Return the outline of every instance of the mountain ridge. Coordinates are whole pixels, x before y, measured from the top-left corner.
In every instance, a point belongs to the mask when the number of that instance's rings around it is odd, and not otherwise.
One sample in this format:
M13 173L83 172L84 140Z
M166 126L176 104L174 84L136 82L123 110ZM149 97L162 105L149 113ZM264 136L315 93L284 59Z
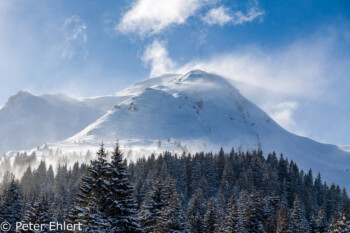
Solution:
M203 150L207 151L216 150L223 147L227 150L233 147L243 150L261 149L266 153L274 151L285 154L288 158L297 162L303 170L311 168L316 172L322 172L328 182L336 182L350 188L350 175L348 171L350 167L350 153L344 151L333 145L319 143L308 138L295 135L287 131L280 126L266 113L240 94L239 90L222 77L217 75L198 70L193 70L183 75L177 74L164 75L153 79L147 79L137 83L113 95L95 98L83 98L78 100L85 106L96 108L103 105L101 111L109 109L79 131L74 133L61 141L48 144L53 148L59 148L65 151L76 151L85 148L92 150L97 147L103 142L111 148L118 139L126 153L132 151L135 155L129 158L135 158L164 150L193 152Z

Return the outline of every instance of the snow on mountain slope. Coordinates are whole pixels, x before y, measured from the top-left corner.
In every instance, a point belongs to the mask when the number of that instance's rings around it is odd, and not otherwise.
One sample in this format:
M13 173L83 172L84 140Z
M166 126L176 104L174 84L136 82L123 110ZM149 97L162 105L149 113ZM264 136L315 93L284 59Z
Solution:
M9 150L28 149L47 142L53 142L62 140L75 134L104 114L104 111L95 108L89 107L81 101L76 100L63 95L49 95L35 96L27 92L21 91L12 96L0 110L0 153L4 153Z
M350 145L342 145L344 146L339 146L339 148L347 152L350 152Z
M329 182L335 182L350 188L350 154L332 145L322 144L309 139L292 134L282 128L263 111L242 96L237 89L228 83L224 78L197 70L182 75L167 75L141 82L117 94L126 98L106 114L76 135L56 145L62 148L77 148L87 146L98 146L102 141L109 145L118 140L127 148L144 148L148 146L153 150L157 150L157 143L162 142L162 147L158 150L175 149L171 145L181 142L182 146L193 151L202 149L207 150L217 150L222 146L228 149L232 147L245 149L256 149L261 148L265 153L275 151L279 153L283 152L287 157L297 162L300 167L306 170L312 168L314 172L321 172L325 180Z
M114 95L75 100L61 95L52 95L34 96L28 93L22 92L11 98L0 110L0 122L7 122L0 125L0 151L16 148L21 149L27 149L41 143L50 142L49 147L55 151L59 148L63 155L70 152L96 151L102 141L109 150L118 139L127 157L132 158L166 150L173 151L217 151L221 146L226 150L241 148L243 150L252 150L260 148L266 153L274 151L278 153L283 152L289 159L293 159L304 170L313 169L314 173L321 172L324 180L328 182L335 182L350 189L350 154L334 145L322 144L307 138L297 136L283 129L263 111L241 95L239 91L222 77L197 70L182 75L165 75L140 82ZM48 150L38 149L36 154L42 158Z

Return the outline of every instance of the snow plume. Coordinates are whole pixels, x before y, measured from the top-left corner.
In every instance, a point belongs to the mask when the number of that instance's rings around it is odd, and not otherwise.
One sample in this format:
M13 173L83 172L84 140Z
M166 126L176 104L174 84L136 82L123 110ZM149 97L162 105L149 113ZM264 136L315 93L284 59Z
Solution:
M142 59L146 63L151 65L151 69L150 76L167 73L186 73L190 70L199 69L218 74L227 78L232 81L237 81L242 82L272 91L276 91L287 95L312 98L317 98L323 95L329 81L327 74L331 71L330 67L337 65L328 60L333 41L327 39L316 41L299 41L274 51L266 51L256 46L246 47L235 51L214 55L208 58L191 61L181 65L172 60L168 53L165 43L155 40L152 44L147 47Z
M68 59L72 59L77 53L81 53L84 59L86 58L87 54L86 46L87 40L87 28L86 24L82 21L80 17L74 15L64 21L63 29L65 34L65 39L63 44L62 53L62 57Z
M297 102L281 102L281 103L274 105L276 104L269 104L265 105L264 109L266 110L269 115L283 127L288 129L293 128L295 128L296 124L294 120L293 119L293 115L294 111L298 109L299 105Z
M261 18L265 13L265 11L261 9L257 6L251 7L245 15L242 11L238 11L231 13L229 9L223 6L219 6L221 7L211 9L207 13L202 19L205 22L210 25L218 24L218 25L222 26L228 23L231 23L235 25L242 24L248 22L252 22L253 20Z
M168 52L164 44L164 42L161 42L157 40L156 39L153 43L148 46L147 47L143 55L142 59L145 64L150 64L151 68L150 77L152 77L166 73L168 73L172 71L176 65L175 62L170 59L168 55Z
M275 50L269 50L263 49L257 46L249 46L240 48L236 50L223 53L217 53L210 57L207 57L182 63L173 60L164 43L156 41L147 48L142 60L151 66L150 76L166 73L178 73L182 74L194 69L200 69L226 77L229 80L241 90L243 94L267 112L280 124L293 132L298 133L302 131L294 119L297 116L293 114L304 106L302 103L306 103L314 101L320 101L334 105L338 103L339 97L341 94L330 88L338 78L349 70L347 65L349 61L341 59L333 53L337 40L336 36L322 32L322 36L314 36L301 40L296 41L286 46L281 47ZM248 88L242 89L240 83L244 83ZM273 98L269 97L270 93L274 93ZM285 104L286 102L296 104Z
M199 9L211 2L207 0L139 0L132 6L132 8L124 14L121 20L115 29L124 33L134 32L142 36L147 35L157 34L161 32L167 28L173 25L177 25L184 24L188 18L196 13Z

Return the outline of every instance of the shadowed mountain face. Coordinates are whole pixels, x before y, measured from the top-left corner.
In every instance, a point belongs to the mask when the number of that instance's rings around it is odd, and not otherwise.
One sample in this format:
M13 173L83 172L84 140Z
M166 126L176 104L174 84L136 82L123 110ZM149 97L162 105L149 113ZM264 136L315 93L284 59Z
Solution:
M27 149L48 142L53 142L65 139L78 132L101 116L104 112L96 108L87 106L80 101L72 99L62 95L51 95L35 96L27 92L20 91L16 95L11 97L7 102L0 110L0 152L3 153L12 150Z
M140 82L112 96L77 100L50 96L52 101L48 101L47 96L33 97L37 102L30 101L32 106L30 120L36 123L30 126L25 135L34 135L35 127L40 128L40 135L49 134L52 130L44 131L40 123L48 119L59 138L51 138L59 140L70 137L66 140L56 144L62 149L74 146L78 149L88 145L98 147L102 140L108 144L120 140L126 147L132 145L133 149L147 145L151 142L162 141L164 146L160 150L168 149L172 150L177 148L166 147L167 142L179 141L191 151L200 150L194 145L200 143L204 145L201 149L206 150L215 150L222 146L228 149L232 147L246 149L262 149L265 153L274 151L278 153L283 152L287 157L296 161L301 168L307 170L312 167L314 173L321 172L326 181L350 187L350 173L346 171L350 168L350 153L343 151L332 145L321 144L309 139L292 134L282 128L264 112L241 95L237 89L221 77L198 70L194 70L184 75L166 75ZM4 112L11 105L10 100L0 111L1 123ZM13 106L9 109L18 109L25 104L16 104L16 99ZM20 126L26 129L27 122L23 122ZM0 127L0 133L1 139L5 137ZM148 153L154 152L154 147L150 147ZM43 109L50 109L43 116ZM58 120L52 115L59 115ZM18 117L13 115L9 120ZM21 149L27 148L25 143Z

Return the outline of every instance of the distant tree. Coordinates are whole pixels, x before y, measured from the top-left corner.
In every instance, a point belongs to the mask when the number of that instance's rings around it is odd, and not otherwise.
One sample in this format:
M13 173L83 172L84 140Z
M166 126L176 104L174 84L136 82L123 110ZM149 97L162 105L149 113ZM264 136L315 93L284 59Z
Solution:
M330 233L349 233L350 231L350 221L348 217L347 217L345 212L341 212L333 221L330 227Z
M241 224L242 224L240 220L240 215L235 198L232 196L228 204L228 205L224 220L222 221L221 222L219 230L219 232L226 233L244 233L244 231Z
M325 213L323 209L320 209L317 216L313 216L313 217L310 222L311 232L314 233L324 233L328 232L328 222L327 224Z
M277 218L276 223L277 221L276 229L276 233L284 233L289 232L289 222L288 211L286 207L281 205L277 211Z
M153 185L151 190L146 197L146 199L141 209L140 216L141 227L145 233L154 232L156 228L159 223L159 219L162 212L165 206L165 194L164 185L163 185L161 180L159 178Z
M303 208L298 197L296 197L294 203L292 213L291 211L289 230L293 233L305 233L309 232L309 225L305 217Z
M202 190L199 188L197 188L192 196L192 197L189 202L187 210L187 218L190 232L196 232L200 233L204 231L203 219L206 211L205 204L205 200L203 196Z
M49 230L49 224L54 220L51 211L49 198L45 196L41 196L43 197L38 198L38 200L33 203L31 207L27 210L23 218L23 223L28 224L30 223L35 224L44 224L44 227L37 231L35 232L48 232Z
M205 213L203 222L204 224L204 231L207 233L212 233L216 232L218 225L217 223L216 208L215 204L214 199L209 199L207 203L207 208L206 213Z
M165 190L166 196L165 208L163 210L161 214L157 228L155 232L162 233L175 232L180 233L184 232L188 232L187 224L186 221L179 196L175 189L174 181L172 179L168 179Z
M12 226L16 226L16 222L20 222L22 218L24 210L24 204L22 195L22 191L18 183L18 182L13 179L12 179L9 184L6 188L4 192L3 199L3 201L1 209L1 213L0 215L2 216L3 220L9 222Z
M245 206L242 214L243 224L245 231L254 233L261 232L261 233L265 232L263 226L263 218L264 214L263 205L263 200L261 194L254 189L253 190L249 196L247 202L246 206Z

